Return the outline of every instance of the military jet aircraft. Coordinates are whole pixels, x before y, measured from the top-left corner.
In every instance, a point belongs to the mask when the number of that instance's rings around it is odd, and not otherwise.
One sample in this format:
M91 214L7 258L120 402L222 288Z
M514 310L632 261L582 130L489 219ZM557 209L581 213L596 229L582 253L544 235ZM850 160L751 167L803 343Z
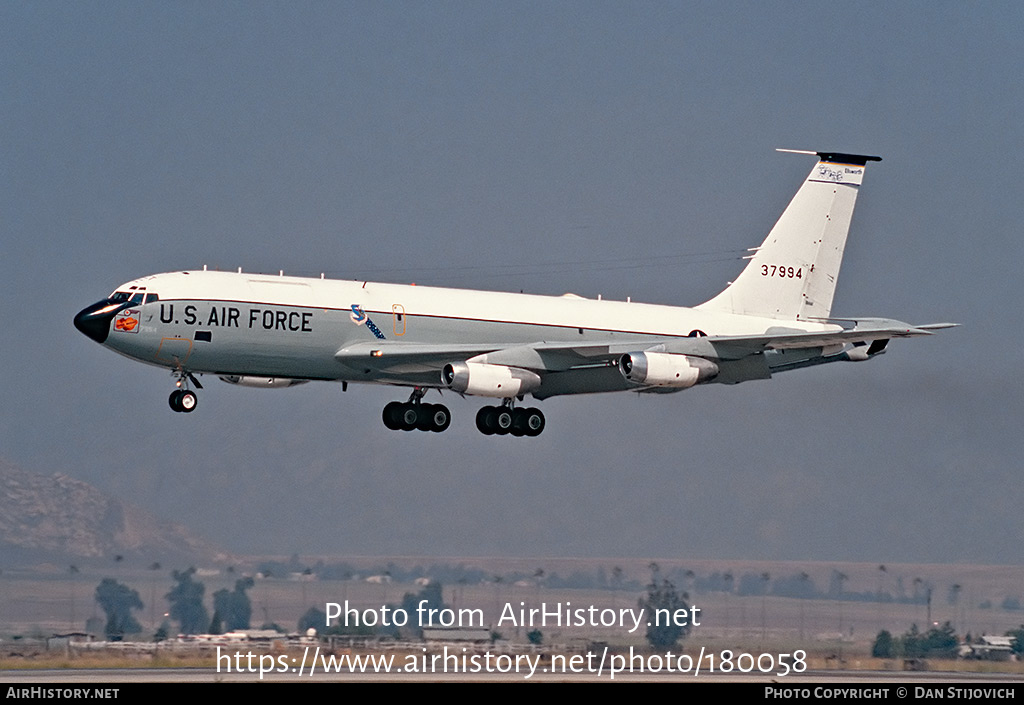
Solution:
M833 297L854 206L867 164L881 158L856 154L779 150L817 156L817 162L761 246L751 249L747 266L719 295L693 308L583 298L569 294L559 297L482 291L205 270L161 273L130 281L74 316L75 327L95 341L133 359L171 370L177 384L168 401L174 412L194 412L202 385L196 375L212 374L229 383L259 387L286 387L315 380L348 383L381 383L412 389L407 400L390 402L383 410L383 424L393 430L445 431L452 421L448 407L423 401L428 390L443 390L498 400L478 411L475 424L483 434L538 436L546 426L541 410L521 405L527 394L539 400L559 395L618 391L675 392L700 384L732 384L771 377L775 373L840 361L863 361L882 354L891 339L926 335L955 324L913 325L885 318L832 318Z

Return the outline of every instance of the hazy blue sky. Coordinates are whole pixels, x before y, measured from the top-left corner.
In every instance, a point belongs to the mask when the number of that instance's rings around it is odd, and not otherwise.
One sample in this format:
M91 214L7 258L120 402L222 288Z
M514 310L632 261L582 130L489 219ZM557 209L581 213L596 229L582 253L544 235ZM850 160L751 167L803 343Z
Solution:
M69 473L240 551L407 555L642 556L820 560L1022 562L1024 526L1022 468L1021 186L1012 167L1022 146L1024 7L1020 3L296 2L6 2L0 4L0 213L2 221L4 410L0 422L0 455L29 471ZM813 164L809 157L776 154L775 147L878 154L885 160L868 167L832 312L964 325L928 339L895 342L883 358L861 365L832 365L729 388L714 385L667 396L610 395L547 400L548 429L539 439L483 438L471 422L481 401L452 399L453 427L445 434L391 433L380 422L381 406L400 395L385 388L317 384L279 391L238 389L209 378L196 414L168 410L169 374L118 357L75 331L71 316L134 276L202 266L527 291L694 305L713 295L741 269L736 251L759 244Z

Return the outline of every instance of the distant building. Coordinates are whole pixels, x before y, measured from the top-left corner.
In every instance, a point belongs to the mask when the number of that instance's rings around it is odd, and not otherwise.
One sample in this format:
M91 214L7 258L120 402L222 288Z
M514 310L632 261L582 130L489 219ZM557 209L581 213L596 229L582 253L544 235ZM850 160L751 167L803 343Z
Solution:
M46 639L46 644L47 650L67 649L71 644L80 644L91 643L95 641L93 635L85 632L72 632L61 634L55 634Z
M441 645L450 644L483 644L492 642L491 631L485 628L463 628L453 627L449 628L439 627L424 627L422 631L424 643Z
M982 636L979 643L965 644L960 647L958 654L961 658L985 660L1006 661L1014 659L1012 637L1008 636Z

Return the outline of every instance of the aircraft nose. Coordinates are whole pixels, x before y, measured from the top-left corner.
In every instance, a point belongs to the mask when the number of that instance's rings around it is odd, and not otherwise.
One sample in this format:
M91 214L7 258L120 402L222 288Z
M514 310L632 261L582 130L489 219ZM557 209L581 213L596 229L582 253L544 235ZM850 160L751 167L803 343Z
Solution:
M116 313L122 306L104 299L88 307L79 312L74 318L74 325L79 331L100 344L104 343L108 335L111 321Z

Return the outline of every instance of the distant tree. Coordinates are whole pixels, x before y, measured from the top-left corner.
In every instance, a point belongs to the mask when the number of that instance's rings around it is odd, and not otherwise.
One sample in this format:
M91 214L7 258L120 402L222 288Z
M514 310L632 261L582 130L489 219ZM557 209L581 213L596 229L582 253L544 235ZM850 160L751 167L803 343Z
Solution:
M207 631L209 634L218 635L223 634L224 631L222 622L219 611L215 610L210 625Z
M772 583L771 593L775 595L806 599L810 599L817 596L817 590L813 580L807 573L802 572L794 575L777 577Z
M418 634L422 634L422 626L440 626L436 621L432 624L425 623L421 625L417 622L418 609L422 601L427 601L423 606L424 610L441 610L445 608L443 597L443 588L441 582L430 582L417 593L405 593L400 606L409 617L409 627Z
M225 630L230 631L249 628L252 610L251 601L245 591L254 586L253 578L246 577L236 581L234 590L221 589L213 594L214 609L216 613L220 615Z
M121 641L125 634L139 633L143 628L130 612L136 609L141 610L144 606L137 592L111 578L104 578L96 589L95 598L105 613L107 619L104 632L108 639L112 641Z
M931 657L948 658L954 657L959 643L954 629L950 622L946 621L942 626L932 628L924 635L924 650L926 655Z
M300 618L296 627L300 633L304 633L311 628L315 629L318 633L322 633L326 631L326 613L315 607L310 607Z
M911 627L900 639L900 651L905 658L920 658L925 655L925 651L922 637L915 622Z
M443 600L443 588L441 582L430 582L417 593L404 593L401 607L410 615L410 619L414 619L421 601L427 601L423 608L442 610L445 606Z
M896 652L894 639L889 631L885 630L881 630L877 635L872 648L872 656L876 658L893 658Z
M947 593L947 603L954 606L958 604L960 593L963 587L959 584L953 584L949 586Z
M648 586L646 595L640 598L637 605L644 610L644 616L649 624L646 635L649 644L656 649L668 648L673 646L688 634L690 627L688 623L683 626L676 624L673 618L676 610L688 608L688 593L678 593L673 583L663 579L660 583L652 581ZM652 575L656 577L657 571L652 571Z
M541 631L535 628L526 634L528 641L531 645L538 646L542 645L543 635Z
M922 634L915 623L899 640L900 651L905 658L923 658L927 657L940 658L949 658L955 656L959 642L951 623L947 621L940 627L934 627Z
M305 631L312 627L316 629L319 634L346 636L372 636L377 633L377 627L368 625L362 620L356 620L348 621L344 615L333 619L332 624L328 626L326 613L312 606L299 620L298 627L300 631Z
M159 642L167 639L169 635L171 626L168 620L164 619L154 634L154 639Z
M203 604L203 597L205 589L203 583L193 580L193 576L196 571L193 566L184 571L173 571L172 576L176 583L165 597L170 605L169 616L178 622L182 633L187 634L201 633L210 623L209 616Z
M844 585L849 578L848 575L838 570L833 569L830 578L828 591L828 595L833 599L843 599L845 591Z

